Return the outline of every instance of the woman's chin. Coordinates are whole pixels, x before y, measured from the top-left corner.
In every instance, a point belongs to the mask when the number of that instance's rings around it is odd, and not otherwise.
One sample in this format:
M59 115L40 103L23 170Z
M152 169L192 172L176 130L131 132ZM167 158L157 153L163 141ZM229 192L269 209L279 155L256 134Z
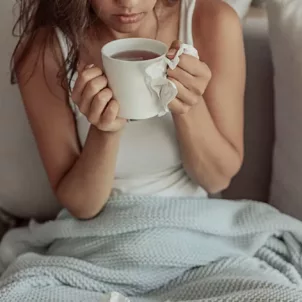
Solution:
M139 30L140 26L139 24L122 24L124 25L115 24L115 26L112 26L112 29L116 32L123 34L134 34Z
M127 18L117 16L113 16L111 20L109 21L107 26L116 32L123 34L134 34L139 31L144 19L145 19L145 15L143 13L140 17L127 19Z

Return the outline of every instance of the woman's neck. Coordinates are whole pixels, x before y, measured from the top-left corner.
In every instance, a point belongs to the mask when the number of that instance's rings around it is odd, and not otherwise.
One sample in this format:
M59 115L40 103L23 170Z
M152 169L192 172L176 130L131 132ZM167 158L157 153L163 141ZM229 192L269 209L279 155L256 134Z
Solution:
M177 3L175 6L162 9L163 8L158 8L155 12L151 12L145 19L139 30L130 34L128 33L119 33L109 28L100 21L88 30L85 43L81 50L81 60L89 64L93 63L94 64L101 67L102 65L100 61L100 48L107 43L113 40L131 37L137 37L157 39L169 45L173 42L172 41L178 38L179 18L179 11L180 7Z
M171 20L173 23L174 16L178 16L180 8L180 1L174 5L169 7L170 6L163 5L160 0L155 8L155 9L147 14L142 22L138 30L130 33L124 33L118 32L111 28L110 28L101 21L97 24L97 28L96 30L100 39L113 40L125 38L131 38L135 37L142 38L147 38L156 39L159 33L162 22L166 24L167 20Z

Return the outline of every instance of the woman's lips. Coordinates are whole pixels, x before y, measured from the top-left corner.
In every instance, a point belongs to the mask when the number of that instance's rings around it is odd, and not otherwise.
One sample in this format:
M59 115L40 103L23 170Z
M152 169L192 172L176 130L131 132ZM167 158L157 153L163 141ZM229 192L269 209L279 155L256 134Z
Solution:
M119 22L125 24L131 24L139 22L143 17L144 15L143 13L140 13L136 14L125 14L115 15Z

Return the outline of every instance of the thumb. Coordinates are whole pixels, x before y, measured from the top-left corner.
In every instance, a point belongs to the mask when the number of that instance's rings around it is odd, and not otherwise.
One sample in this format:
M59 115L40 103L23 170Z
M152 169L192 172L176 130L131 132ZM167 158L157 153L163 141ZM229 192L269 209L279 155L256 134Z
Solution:
M171 45L167 54L167 57L170 59L174 59L175 56L178 50L180 49L181 45L181 41L177 40L176 40L174 41L173 41Z

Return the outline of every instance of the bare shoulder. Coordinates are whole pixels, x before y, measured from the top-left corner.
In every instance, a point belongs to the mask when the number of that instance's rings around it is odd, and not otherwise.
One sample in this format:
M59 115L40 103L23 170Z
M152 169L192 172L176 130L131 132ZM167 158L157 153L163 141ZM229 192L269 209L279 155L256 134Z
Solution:
M237 14L233 8L223 0L196 0L196 10L200 15L201 16L209 16L214 17L226 15L230 15L237 16Z
M240 19L234 9L226 3L221 0L196 0L196 4L195 11L193 19L193 31L194 41L198 49L199 48L204 48L206 42L207 47L211 48L211 45L215 47L224 46L220 44L229 43L234 39L237 39L238 41L242 40L242 30L241 23Z
M63 63L63 59L59 44L54 31L52 29L40 28L30 41L26 40L19 44L15 54L14 61L15 63L19 61L15 71L20 86L28 84L32 81L46 81L50 86L57 85L57 75ZM41 77L42 73L44 77Z
M194 22L193 22L195 26L208 25L212 25L209 29L217 29L217 26L230 22L231 22L231 25L237 24L235 25L240 26L240 19L238 15L234 9L229 5L225 2L221 0L196 0L196 5L195 9Z

